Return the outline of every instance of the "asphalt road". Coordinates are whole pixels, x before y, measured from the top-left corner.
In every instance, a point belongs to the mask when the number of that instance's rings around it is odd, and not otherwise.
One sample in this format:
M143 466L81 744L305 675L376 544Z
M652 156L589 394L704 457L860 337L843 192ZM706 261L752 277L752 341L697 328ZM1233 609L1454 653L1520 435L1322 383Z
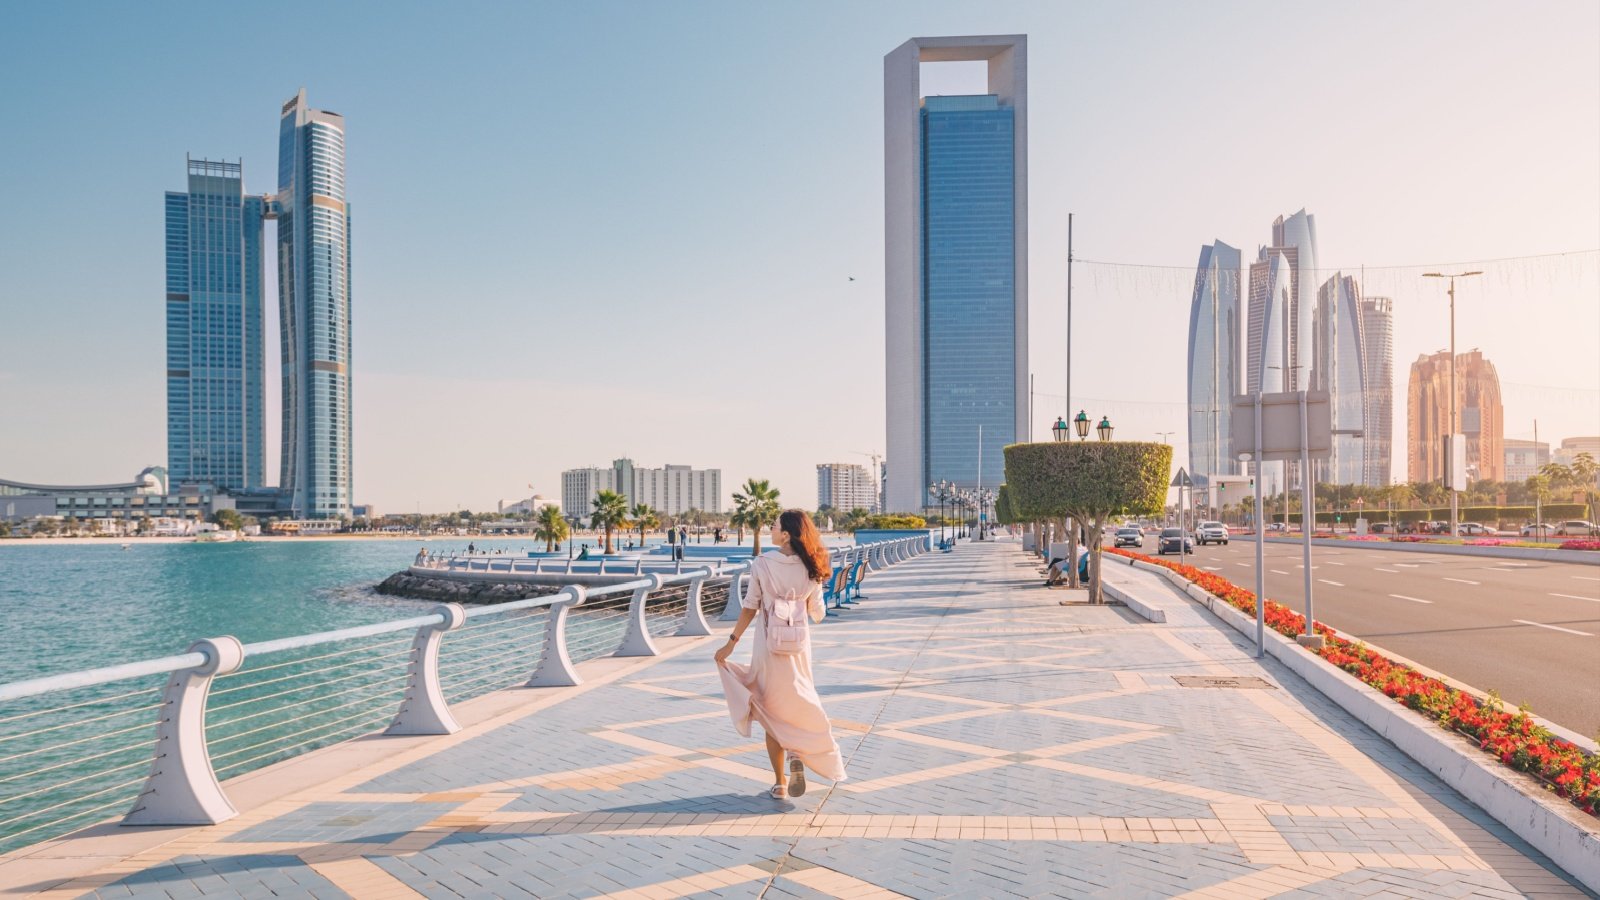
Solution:
M1497 690L1509 706L1527 702L1536 714L1588 737L1600 735L1600 566L1366 549L1313 547L1313 585L1316 619L1480 689ZM1268 542L1266 546L1266 596L1304 612L1302 547ZM1218 573L1247 588L1254 588L1254 543L1235 541L1226 546L1198 546L1189 563ZM1144 552L1154 555L1157 544L1147 537Z

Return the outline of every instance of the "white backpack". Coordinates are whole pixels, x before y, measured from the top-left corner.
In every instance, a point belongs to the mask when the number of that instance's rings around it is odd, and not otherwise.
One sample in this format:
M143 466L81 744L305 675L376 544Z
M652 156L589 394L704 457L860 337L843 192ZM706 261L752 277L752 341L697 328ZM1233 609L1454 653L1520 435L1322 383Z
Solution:
M771 579L767 578L763 583L766 649L773 654L787 656L797 655L806 649L808 628L805 617L804 596L798 596L793 588L787 588L780 599L772 588ZM753 574L759 579L766 574L768 563L764 560L758 559L761 568Z

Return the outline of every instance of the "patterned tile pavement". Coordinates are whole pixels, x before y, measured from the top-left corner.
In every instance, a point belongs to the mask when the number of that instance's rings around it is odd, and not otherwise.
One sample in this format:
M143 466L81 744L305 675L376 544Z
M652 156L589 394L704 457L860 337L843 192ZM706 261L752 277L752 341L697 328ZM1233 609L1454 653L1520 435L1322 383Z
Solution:
M38 885L47 896L440 897L1267 897L1584 895L1529 847L1275 663L1258 664L1239 640L1140 572L1116 576L1175 610L1167 625L1147 625L1119 608L1057 605L1067 593L1039 589L1034 563L1003 541L920 558L869 578L866 601L815 631L817 675L851 774L846 783L817 783L804 798L777 802L763 795L771 780L761 744L733 732L709 658L718 638L667 640L667 656L636 673L403 750L377 763L56 885ZM1269 690L1183 689L1172 675L1255 674L1273 683Z

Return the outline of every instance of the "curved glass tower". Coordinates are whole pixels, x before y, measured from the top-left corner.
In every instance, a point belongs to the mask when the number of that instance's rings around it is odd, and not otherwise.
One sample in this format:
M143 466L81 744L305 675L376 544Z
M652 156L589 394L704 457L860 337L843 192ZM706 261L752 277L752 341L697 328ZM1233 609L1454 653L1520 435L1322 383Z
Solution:
M1364 328L1359 285L1354 278L1335 273L1319 289L1314 321L1315 339L1313 374L1313 388L1329 391L1334 432L1332 456L1328 461L1316 463L1319 481L1342 485L1363 483L1365 476L1365 443L1363 438L1350 432L1363 432L1367 399Z
M1201 248L1191 304L1188 338L1188 424L1189 472L1196 476L1238 473L1238 463L1230 444L1230 406L1233 396L1240 392L1241 359L1239 352L1241 251L1219 241Z
M294 518L349 518L352 499L351 475L349 211L345 199L345 122L339 114L307 108L303 89L283 106L280 123L279 192L273 204L278 219L278 257L282 367L282 447L280 477L282 500Z

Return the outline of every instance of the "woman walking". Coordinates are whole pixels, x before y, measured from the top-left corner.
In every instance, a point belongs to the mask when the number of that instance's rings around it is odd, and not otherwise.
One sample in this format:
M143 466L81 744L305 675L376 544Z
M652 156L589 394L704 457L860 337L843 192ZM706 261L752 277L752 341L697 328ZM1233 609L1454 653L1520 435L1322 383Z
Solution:
M816 691L812 673L808 617L820 623L825 615L821 586L831 573L830 558L810 517L800 510L784 511L770 527L773 549L752 561L749 589L742 598L740 615L727 642L715 654L733 722L741 735L749 736L752 718L762 725L775 782L769 793L776 799L801 796L806 790L804 768L836 782L846 778L840 751ZM754 621L756 625L750 667L729 661L729 656Z

